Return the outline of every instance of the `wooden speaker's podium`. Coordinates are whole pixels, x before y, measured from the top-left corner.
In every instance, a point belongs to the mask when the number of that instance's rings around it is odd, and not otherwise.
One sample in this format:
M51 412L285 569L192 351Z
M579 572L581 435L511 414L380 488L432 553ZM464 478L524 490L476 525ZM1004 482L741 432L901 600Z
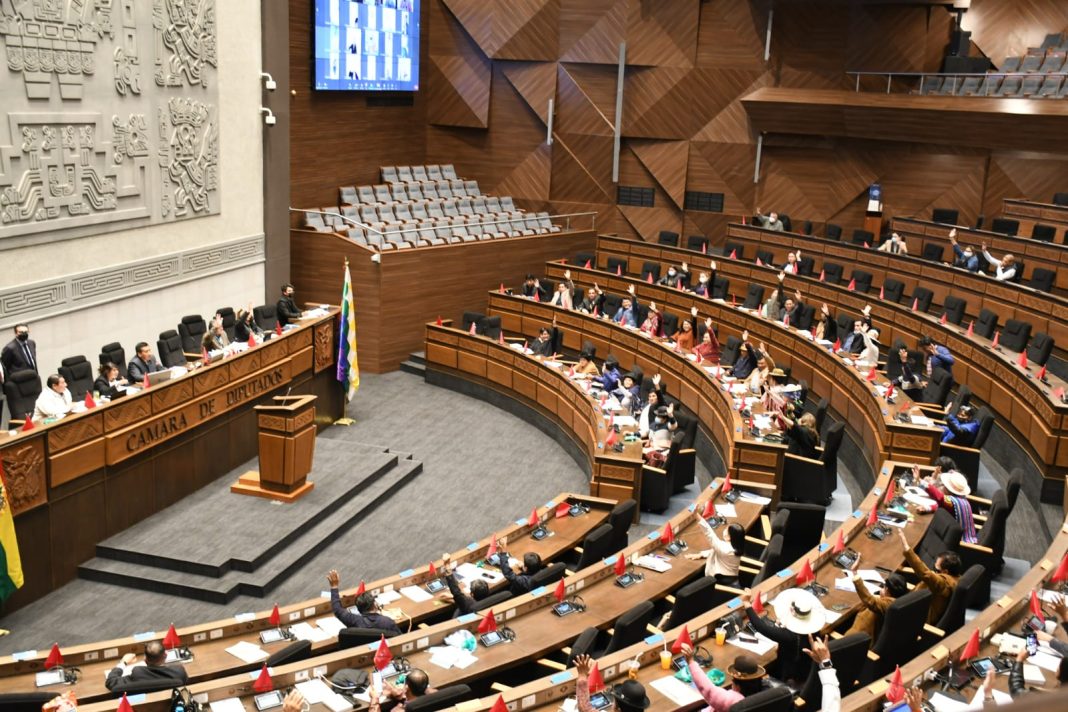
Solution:
M314 489L314 484L306 480L312 466L316 435L314 395L274 396L275 404L256 406L259 450L259 471L246 472L231 488L231 492L256 496L287 502L292 502Z

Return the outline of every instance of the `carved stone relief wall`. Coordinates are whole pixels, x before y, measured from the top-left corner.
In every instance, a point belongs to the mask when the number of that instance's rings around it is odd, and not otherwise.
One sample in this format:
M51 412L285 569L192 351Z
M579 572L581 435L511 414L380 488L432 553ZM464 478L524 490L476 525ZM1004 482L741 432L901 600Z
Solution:
M220 210L217 69L215 0L0 0L0 75L0 122L0 249L218 214Z

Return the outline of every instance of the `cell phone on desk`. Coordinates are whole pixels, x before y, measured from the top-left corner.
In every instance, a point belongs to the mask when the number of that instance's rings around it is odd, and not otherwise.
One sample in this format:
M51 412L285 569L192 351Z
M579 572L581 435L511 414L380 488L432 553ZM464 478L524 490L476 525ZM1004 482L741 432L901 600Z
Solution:
M256 708L261 712L283 705L283 696L281 691L276 690L270 692L255 696L254 701Z
M1033 656L1037 654L1038 650L1038 643L1037 634L1031 633L1026 636L1026 648L1029 656Z

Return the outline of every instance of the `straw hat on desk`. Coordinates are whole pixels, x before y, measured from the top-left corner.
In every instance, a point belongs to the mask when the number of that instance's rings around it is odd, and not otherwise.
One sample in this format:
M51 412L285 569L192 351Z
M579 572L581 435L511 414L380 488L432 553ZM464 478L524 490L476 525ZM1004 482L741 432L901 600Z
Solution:
M800 588L791 588L779 593L773 602L776 618L783 627L799 635L806 635L818 632L822 629L826 621L826 611L819 599L810 591Z

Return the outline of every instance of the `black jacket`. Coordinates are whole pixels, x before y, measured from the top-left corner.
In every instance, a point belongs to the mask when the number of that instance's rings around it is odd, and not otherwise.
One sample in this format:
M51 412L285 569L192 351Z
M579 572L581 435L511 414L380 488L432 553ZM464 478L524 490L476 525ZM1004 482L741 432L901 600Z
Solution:
M338 589L334 588L331 592L331 603L333 612L336 618L348 627L381 629L389 631L390 635L399 635L401 631L395 622L387 616L377 613L364 615L351 612L342 606Z
M141 382L146 374L165 370L163 366L158 362L154 356L150 358L147 364L138 357L135 356L128 364L127 369L127 376L130 382L137 383Z
M109 398L113 398L119 393L118 389L111 386L109 381L105 376L100 376L94 381L93 390L101 395Z
M513 595L519 595L529 592L533 587L533 574L522 573L516 574L508 563L509 559L507 552L499 551L497 557L497 564L505 578L508 582Z
M255 333L258 338L263 336L263 330L254 322L249 323L241 322L237 322L234 327L234 341L244 343L248 341L251 334Z
M750 622L756 631L777 643L779 647L777 657L778 671L778 678L788 682L792 681L803 682L808 678L811 667L812 660L802 652L807 645L807 639L773 623L767 619L756 614L751 608L747 608L746 612Z
M474 598L463 593L453 573L447 573L444 578L457 608L455 617L475 612L477 604Z
M109 672L105 682L107 690L117 694L132 691L144 691L143 687L157 681L162 685L169 682L172 688L188 684L188 674L181 664L156 666L152 665L140 665L131 669L129 675L123 675L123 667L116 666Z
M32 339L22 342L17 339L13 339L5 345L0 353L0 364L1 362L6 376L20 370L28 370L38 371L37 364L36 342ZM26 349L29 349L30 359L26 355Z
M284 326L295 320L299 319L301 315L301 311L297 306L292 297L283 296L278 301L276 305L276 314L279 323Z

